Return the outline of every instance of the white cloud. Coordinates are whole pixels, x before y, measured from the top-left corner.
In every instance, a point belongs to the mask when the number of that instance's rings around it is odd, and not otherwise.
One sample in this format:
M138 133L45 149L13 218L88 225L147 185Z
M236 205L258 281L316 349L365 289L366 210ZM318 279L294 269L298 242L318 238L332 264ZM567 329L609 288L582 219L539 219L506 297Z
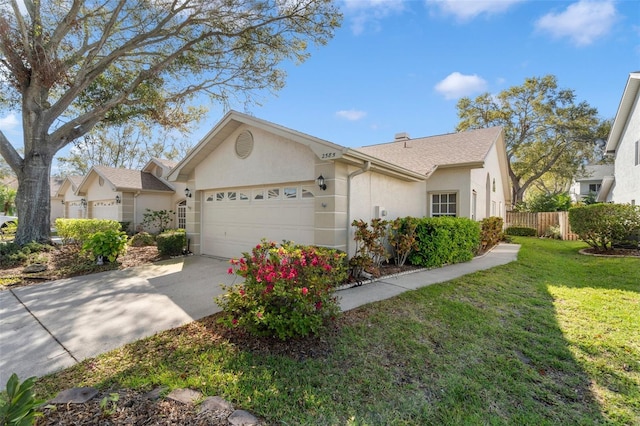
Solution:
M343 0L343 8L345 15L351 22L351 29L354 34L358 35L364 32L367 27L373 27L376 31L380 29L380 21L389 16L403 12L405 9L405 0Z
M617 18L617 14L613 0L603 1L581 0L570 5L562 13L550 13L542 17L536 21L535 25L538 30L549 33L556 38L569 37L577 46L584 46L592 43L599 37L604 35L609 32Z
M17 117L14 113L10 113L10 114L4 117L0 117L0 130L4 132L11 132L17 130L20 123Z
M341 118L343 118L350 121L357 121L365 117L367 113L363 111L351 109L352 110L341 110L336 112L336 115Z
M476 74L472 75L464 75L458 72L453 72L435 86L435 90L445 96L445 99L455 99L481 92L486 91L487 87L487 82Z
M426 0L427 5L435 6L445 15L453 15L458 21L468 21L473 19L482 14L491 15L504 12L512 6L524 0Z

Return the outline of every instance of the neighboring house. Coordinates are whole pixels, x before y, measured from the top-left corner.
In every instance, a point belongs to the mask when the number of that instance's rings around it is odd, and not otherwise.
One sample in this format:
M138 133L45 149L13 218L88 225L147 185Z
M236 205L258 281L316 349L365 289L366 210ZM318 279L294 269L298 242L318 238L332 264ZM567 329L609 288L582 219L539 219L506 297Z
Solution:
M586 197L593 196L595 201L601 197L600 191L603 185L607 186L613 180L614 172L614 168L613 164L607 164L605 165L589 165L585 166L583 171L579 172L570 188L570 194L572 201L577 202L583 201Z
M469 217L478 220L491 215L504 216L505 207L510 204L505 145L501 127L413 140L403 133L393 143L356 149L345 147L231 110L174 168L168 176L169 181L186 183L188 190L186 218L191 250L197 253L227 258L239 256L263 238L332 247L354 253L352 221L358 219L436 216L443 215Z
M186 204L184 192L185 184L167 182L166 177L175 163L153 158L140 170L135 170L102 166L94 166L85 177L71 176L64 180L56 195L63 200L65 207L64 216L68 218L89 218L110 219L129 223L129 231L141 229L145 214L148 210L171 210L177 213L172 227L186 227ZM144 229L152 233L158 229Z
M614 178L608 182L604 181L598 201L609 201L622 204L640 204L640 107L639 103L640 95L640 72L632 72L629 76L606 146L606 152L614 157Z
M63 197L59 196L58 191L60 187L64 181L64 179L60 177L51 177L50 180L50 196L51 200L50 207L50 222L51 226L55 226L55 220L58 218L64 217L64 203Z

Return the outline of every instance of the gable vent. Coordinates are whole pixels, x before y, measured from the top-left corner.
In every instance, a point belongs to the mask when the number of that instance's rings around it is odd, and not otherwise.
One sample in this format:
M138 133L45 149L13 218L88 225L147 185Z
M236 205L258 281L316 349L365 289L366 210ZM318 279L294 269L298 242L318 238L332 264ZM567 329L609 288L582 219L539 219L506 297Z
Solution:
M236 139L235 149L236 153L239 158L244 159L248 157L251 153L253 149L254 140L252 134L248 131L243 131Z

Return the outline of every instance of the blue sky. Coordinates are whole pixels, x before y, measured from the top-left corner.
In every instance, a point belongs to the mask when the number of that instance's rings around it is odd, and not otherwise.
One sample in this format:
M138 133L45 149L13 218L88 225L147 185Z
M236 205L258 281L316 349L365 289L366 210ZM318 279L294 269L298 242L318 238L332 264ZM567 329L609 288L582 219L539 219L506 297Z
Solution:
M343 0L339 2L345 21L327 46L311 48L311 58L301 65L285 65L288 75L287 86L275 96L264 95L261 106L250 106L247 111L255 116L341 145L353 147L391 141L397 132L407 132L414 138L453 132L458 121L456 103L461 96L474 97L485 92L495 93L512 86L521 85L527 77L555 74L561 87L574 89L578 101L585 101L597 108L602 118L614 118L629 73L640 70L640 0L601 1L509 0L471 1L435 0ZM208 118L200 124L193 137L194 144L221 118L225 111L211 104ZM19 129L17 115L0 115L0 127L11 140Z

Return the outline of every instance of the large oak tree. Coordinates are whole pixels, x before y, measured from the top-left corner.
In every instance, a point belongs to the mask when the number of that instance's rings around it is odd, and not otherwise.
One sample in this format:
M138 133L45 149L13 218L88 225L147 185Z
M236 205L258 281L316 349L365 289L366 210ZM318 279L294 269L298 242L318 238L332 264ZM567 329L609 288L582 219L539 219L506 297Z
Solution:
M330 40L342 17L331 0L0 0L0 101L9 108L19 109L22 113L23 147L21 155L18 141L11 142L0 131L0 152L18 178L19 184L16 200L19 222L16 239L20 244L32 241L46 241L50 238L49 221L49 179L53 157L59 150L87 133L97 125L121 124L133 119L142 119L168 127L184 125L191 117L187 108L203 92L219 103L252 102L262 89L277 90L284 86L285 76L280 66L286 60L301 61L307 59L309 44L322 45Z
M599 119L597 110L585 102L576 102L574 90L558 88L557 79L552 74L542 77L527 78L523 85L509 88L495 95L485 93L472 100L466 97L459 100L457 106L460 122L455 130L459 131L496 126L502 126L504 130L512 192L512 199L514 203L522 202L526 191L537 181L546 176L553 175L570 181L579 170L582 165L593 160L597 153L598 140L607 138L607 122Z

